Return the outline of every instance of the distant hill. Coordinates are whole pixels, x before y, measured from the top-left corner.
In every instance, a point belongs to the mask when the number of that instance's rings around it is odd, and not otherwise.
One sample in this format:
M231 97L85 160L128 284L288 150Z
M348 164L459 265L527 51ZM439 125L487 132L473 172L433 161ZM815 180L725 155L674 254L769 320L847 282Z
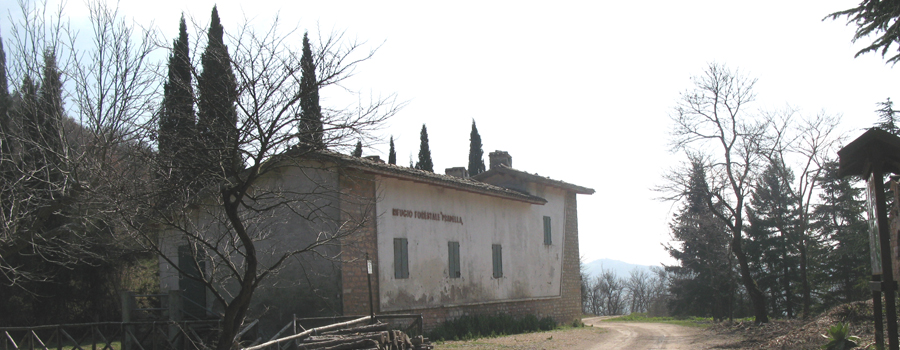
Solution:
M599 259L585 264L586 270L589 276L599 276L602 270L613 270L619 278L627 278L632 270L636 268L643 269L650 273L650 265L641 265L633 264L617 260L607 259Z

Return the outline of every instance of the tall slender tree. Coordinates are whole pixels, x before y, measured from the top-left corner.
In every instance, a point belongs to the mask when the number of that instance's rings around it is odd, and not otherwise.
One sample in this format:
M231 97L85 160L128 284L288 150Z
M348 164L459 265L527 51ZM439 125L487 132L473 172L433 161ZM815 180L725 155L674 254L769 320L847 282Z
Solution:
M2 37L0 37L0 180L7 184L11 183L13 166L12 155L11 113L10 111L12 102L9 94L5 51L3 45ZM5 210L10 207L6 201L11 197L5 193L9 188L5 185L0 185L0 210ZM2 217L8 217L7 214Z
M300 105L301 109L299 131L299 138L301 143L305 144L317 149L324 148L323 133L324 135L322 116L319 101L319 85L316 75L316 66L312 57L312 52L310 42L308 38L308 33L304 33L301 61L301 94Z
M202 144L200 148L205 150L205 163L203 167L205 171L221 176L227 177L236 174L240 166L240 155L237 151L238 139L236 110L235 105L237 98L236 82L232 67L228 49L223 40L224 31L215 5L211 15L207 46L201 57L202 72L198 79L198 119L199 139Z
M355 157L362 157L363 147L360 139L358 141L352 154Z
M388 160L388 164L396 164L396 153L394 144L392 135L390 138L390 146Z
M468 172L471 177L485 171L485 165L483 159L483 153L481 138L476 127L475 122L473 118L470 136L470 144L469 155Z
M164 98L159 119L159 153L162 176L169 185L183 185L188 179L193 178L191 170L196 168L191 162L193 150L191 143L196 137L196 130L193 106L193 88L191 84L192 77L187 30L183 14L179 26L179 37L173 41L173 46L168 65L168 79L164 86Z
M420 149L418 155L418 161L415 165L416 169L434 172L433 167L433 162L432 162L427 131L425 124L424 123L420 133Z

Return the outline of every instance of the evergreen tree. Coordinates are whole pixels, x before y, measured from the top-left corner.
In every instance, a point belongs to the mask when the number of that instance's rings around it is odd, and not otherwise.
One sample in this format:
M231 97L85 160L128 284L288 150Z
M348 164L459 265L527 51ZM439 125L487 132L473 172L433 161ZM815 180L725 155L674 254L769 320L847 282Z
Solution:
M12 157L12 144L13 138L11 134L11 126L12 112L11 114L12 101L9 94L6 65L6 58L2 38L0 36L0 181L4 181L0 186L0 210L6 210L12 206L6 202L10 197L5 191L9 190L8 186L13 180L12 172L14 167Z
M481 138L476 127L474 118L472 122L472 127L470 135L470 144L469 155L468 172L471 177L485 171L485 165L483 161L483 152Z
M237 119L235 104L237 99L236 82L232 69L228 49L223 40L224 32L216 7L214 6L211 17L207 46L201 57L202 71L198 79L198 125L201 148L206 149L203 170L227 177L236 174L240 166L240 155L237 151L238 146Z
M757 281L761 289L770 293L771 311L777 315L785 315L789 318L794 316L794 308L797 303L794 294L799 277L799 257L794 248L799 242L797 227L797 204L787 187L794 180L790 169L784 168L779 160L773 160L766 168L753 191L747 211L750 223L747 228L747 234L750 240L747 244L747 250L750 255L759 257L759 261L756 265Z
M11 117L9 112L11 107L11 101L8 89L8 86L5 51L3 45L2 37L0 37L0 172L2 172L6 164L10 160L12 150L10 133L10 123Z
M390 146L388 160L388 164L392 164L395 165L396 163L396 153L392 135L390 138Z
M179 37L173 41L173 47L168 64L168 79L164 86L164 98L159 121L159 156L161 166L160 170L171 185L182 185L194 177L190 171L195 167L190 161L194 152L190 144L196 137L193 103L193 88L191 84L192 75L189 52L188 36L185 21L182 14L179 27Z
M429 147L429 144L426 126L425 127L424 123L420 133L420 148L418 156L418 161L415 165L415 169L424 170L429 172L433 172L433 164Z
M879 117L879 121L874 126L895 135L900 135L900 124L897 119L897 112L899 111L893 109L893 104L889 97L886 101L876 103L880 107L876 111Z
M718 320L732 316L732 297L737 285L734 271L734 267L729 250L730 233L722 221L717 219L709 206L712 199L706 179L706 167L700 160L692 160L688 186L684 191L685 205L676 216L674 222L670 225L672 240L680 243L666 246L667 252L680 263L675 266L667 266L666 270L672 274L670 290L672 297L669 305L672 312L677 315L711 316Z
M870 272L869 251L867 225L863 215L865 206L861 198L862 189L853 186L854 179L838 176L839 165L835 160L825 163L822 175L818 180L821 184L822 191L820 194L821 204L817 205L813 214L822 239L826 240L831 248L825 255L825 260L822 265L825 269L822 274L832 283L836 283L833 288L827 288L823 293L823 302L829 306L867 299L870 295L867 283Z
M299 131L300 142L311 146L317 149L324 148L323 133L323 125L320 105L319 104L318 82L316 76L316 67L312 57L312 53L310 43L308 37L308 33L304 33L301 62L301 98L300 103L301 109Z
M363 147L361 141L362 140L358 141L354 150L352 154L352 156L357 157L362 157L363 149Z

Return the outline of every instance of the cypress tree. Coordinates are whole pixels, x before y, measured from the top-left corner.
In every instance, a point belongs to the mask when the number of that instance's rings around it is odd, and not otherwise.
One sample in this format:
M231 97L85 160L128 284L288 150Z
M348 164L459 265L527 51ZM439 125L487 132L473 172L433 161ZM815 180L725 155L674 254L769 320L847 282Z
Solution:
M10 184L12 180L12 169L14 168L12 162L12 142L11 127L12 111L11 113L12 102L8 90L8 86L5 51L3 47L2 37L0 37L0 181L5 181L4 184ZM0 197L5 198L9 198L4 193L0 192ZM10 207L4 203L0 203L4 209ZM0 191L4 190L7 186L0 186ZM5 199L0 199L1 202Z
M12 205L10 197L11 185L13 181L12 145L11 147L12 137L10 134L11 106L11 101L8 90L8 85L6 67L6 58L3 46L2 37L0 37L0 183L0 211L0 215L9 218Z
M316 76L316 69L315 64L312 58L311 46L308 38L308 33L304 33L302 54L301 61L301 96L300 103L301 109L299 129L299 138L301 143L306 144L316 149L324 149L323 132L323 126L319 102L318 83Z
M223 40L224 31L215 5L211 17L207 46L201 57L202 71L198 79L198 127L199 135L206 158L203 167L206 172L214 172L223 170L226 177L236 174L240 166L240 160L238 152L237 117L235 106L237 98L236 81L232 69L228 49Z
M171 185L181 184L193 177L189 169L195 168L190 162L192 150L190 146L191 141L195 139L196 135L193 105L193 88L191 84L192 75L190 62L188 38L185 21L182 14L179 27L179 37L173 41L173 47L168 64L168 79L164 86L164 98L159 123L159 153L161 170Z
M425 127L424 123L420 133L420 148L418 156L419 159L415 166L416 169L428 171L433 173L433 164L429 147L429 144L426 126Z
M11 154L12 149L10 144L11 140L9 136L10 121L11 117L9 112L11 104L11 101L8 90L8 86L5 51L3 46L2 37L0 37L0 170L1 172Z
M396 163L396 153L392 135L390 138L390 146L388 160L388 164L392 164L395 165Z
M62 146L59 129L62 124L63 116L61 75L58 69L55 53L51 51L47 51L44 55L44 65L40 99L41 103L40 113L41 115L41 133L45 148L51 161L56 162L62 153Z
M483 160L483 152L481 138L476 127L474 118L472 122L472 127L470 135L470 144L469 155L468 172L471 177L485 171L485 166Z
M362 157L362 151L363 153L362 145L361 141L358 141L356 145L355 149L352 154L355 157Z

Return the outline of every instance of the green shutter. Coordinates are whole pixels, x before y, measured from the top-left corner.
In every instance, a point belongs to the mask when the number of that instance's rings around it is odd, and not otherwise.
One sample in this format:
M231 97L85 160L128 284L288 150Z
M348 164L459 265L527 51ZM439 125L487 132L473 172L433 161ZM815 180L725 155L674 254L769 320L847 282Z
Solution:
M409 278L408 253L408 240L404 238L403 240L402 238L402 256L403 274L403 278Z
M460 269L459 244L459 242L448 242L449 271L449 278L458 278L461 276Z
M408 242L406 238L394 238L394 256L395 278L409 278L408 259Z
M395 278L403 278L402 275L402 239L398 238L394 238L394 260L395 274Z
M502 269L502 250L501 245L495 243L492 247L493 276L495 278L500 278L503 276Z
M548 215L543 217L544 239L544 244L547 245L551 245L552 243L551 228L551 219Z

